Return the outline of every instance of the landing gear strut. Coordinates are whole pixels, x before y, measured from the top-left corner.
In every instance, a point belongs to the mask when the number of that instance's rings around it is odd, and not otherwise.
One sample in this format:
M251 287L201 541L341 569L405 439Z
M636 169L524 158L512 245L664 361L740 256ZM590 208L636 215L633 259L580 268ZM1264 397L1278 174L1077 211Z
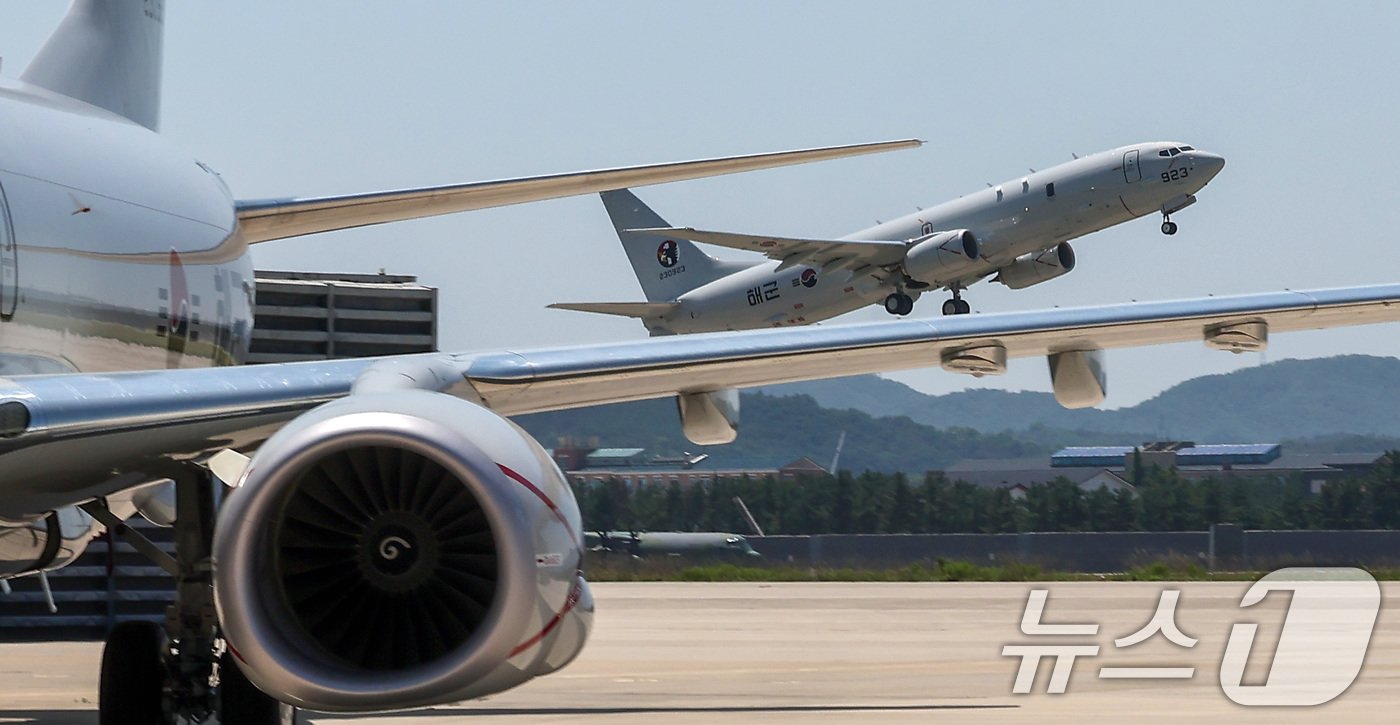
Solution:
M99 712L100 725L163 725L179 721L204 722L217 713L222 724L276 725L296 722L296 710L256 690L237 667L221 638L214 605L211 550L216 514L215 491L221 484L205 470L200 469L176 480L176 555L173 561L133 530L127 529L101 503L84 506L114 534L119 531L140 550L157 555L152 557L176 577L176 599L168 611L164 627L152 622L126 622L117 626L107 640L102 660Z
M946 316L970 314L970 304L961 298L961 290L955 286L952 290L952 297L943 303L942 310L942 314Z
M910 314L912 312L914 301L912 297L902 291L896 291L885 298L884 307L889 314L903 316Z

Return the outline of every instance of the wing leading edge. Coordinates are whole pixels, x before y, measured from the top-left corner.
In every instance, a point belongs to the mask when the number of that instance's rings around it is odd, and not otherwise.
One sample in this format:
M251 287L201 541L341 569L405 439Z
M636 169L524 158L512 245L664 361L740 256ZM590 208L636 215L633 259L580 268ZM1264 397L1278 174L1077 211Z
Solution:
M626 167L510 179L339 196L239 201L235 209L246 241L254 243L335 230L637 186L666 183L916 147L923 143L916 139L889 141Z
M1011 357L1201 340L1225 325L1262 325L1275 332L1400 321L1400 284L1276 293L841 326L820 326L665 337L600 345L478 353L441 353L385 358L132 373L23 376L0 381L0 412L9 424L0 440L1 517L32 515L104 494L79 487L55 488L52 481L103 480L117 491L122 483L106 479L113 467L157 474L171 457L196 458L221 450L255 445L286 420L325 401L360 392L411 389L439 391L477 402L504 416L672 395L933 366L959 351L999 346ZM96 442L113 456L90 456Z

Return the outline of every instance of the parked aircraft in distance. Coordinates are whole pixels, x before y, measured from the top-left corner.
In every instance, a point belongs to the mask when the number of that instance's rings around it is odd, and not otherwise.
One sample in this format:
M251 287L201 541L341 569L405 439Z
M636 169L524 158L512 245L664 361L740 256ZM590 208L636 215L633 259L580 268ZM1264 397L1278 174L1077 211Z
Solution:
M967 314L971 307L961 294L969 285L991 276L1012 289L1021 289L1066 274L1075 266L1075 253L1068 241L1142 216L1161 213L1163 233L1175 234L1178 226L1169 217L1197 201L1195 195L1225 166L1223 157L1176 142L1154 142L1122 147L1086 156L834 240L789 238L672 227L626 188L600 194L645 296L646 302L556 303L549 307L639 318L653 335L789 326L821 321L880 301L891 315L908 315L919 295L935 288L952 292L942 309L944 315ZM692 243L701 242L762 253L769 260L755 263L716 260Z
M156 134L164 4L158 0L77 0L18 81L0 81L0 316L0 580L70 565L103 526L176 578L175 599L162 621L121 621L108 636L101 663L99 721L105 725L219 721L247 725L293 722L298 709L362 713L444 704L504 691L567 666L583 648L592 625L593 602L582 570L583 526L569 483L545 449L505 416L648 398L674 397L686 435L695 440L733 439L738 388L926 366L979 374L1003 368L1009 357L1047 356L1056 397L1085 402L1103 394L1102 348L1196 340L1221 349L1262 349L1270 332L1400 320L1400 284L919 321L659 338L619 343L242 366L252 322L253 279L250 244L349 227L903 147L896 142L331 197L238 202L218 175ZM173 554L121 522L137 513L174 529Z
M657 532L602 531L585 533L585 544L590 551L609 554L625 554L631 556L663 556L688 557L693 559L714 558L762 558L743 535L724 532Z

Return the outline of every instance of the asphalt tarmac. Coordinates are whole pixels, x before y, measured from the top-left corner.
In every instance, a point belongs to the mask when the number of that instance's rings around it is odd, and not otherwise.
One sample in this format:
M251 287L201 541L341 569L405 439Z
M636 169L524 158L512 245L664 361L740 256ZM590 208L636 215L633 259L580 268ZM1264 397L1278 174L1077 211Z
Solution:
M644 583L595 585L598 614L592 641L576 662L562 672L484 701L361 719L378 723L597 723L826 722L924 723L934 719L957 722L1165 722L1393 721L1400 698L1400 622L1386 609L1400 589L1384 584L1381 610L1360 675L1351 687L1329 703L1311 707L1246 707L1228 700L1220 684L1221 658L1235 622L1250 621L1260 624L1242 682L1262 686L1269 673L1290 599L1273 595L1247 610L1239 606L1247 583L1102 583L716 584ZM0 723L96 723L98 643L0 644ZM1042 661L1031 693L1012 694L1022 659L1003 655L1003 645L1047 645L1100 646L1097 655L1074 659L1064 694L1046 694L1052 675L1052 661ZM1173 643L1160 632L1141 644L1118 646L1114 641L1137 632L1152 620L1165 589L1181 591L1173 620L1190 646ZM1100 625L1095 635L1025 635L1019 629L1030 589L1049 589L1040 623ZM1318 644L1305 673L1320 680L1345 666L1345 655ZM1175 678L1104 677L1103 668L1131 674L1174 672ZM311 715L309 723L343 722L344 715Z

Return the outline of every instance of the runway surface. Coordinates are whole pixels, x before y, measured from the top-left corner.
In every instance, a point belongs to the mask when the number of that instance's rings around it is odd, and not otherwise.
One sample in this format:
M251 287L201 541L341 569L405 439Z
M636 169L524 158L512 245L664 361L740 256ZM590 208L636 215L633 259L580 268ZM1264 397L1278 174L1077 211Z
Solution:
M563 672L483 701L363 720L418 725L469 721L489 723L570 723L813 722L925 723L935 718L958 722L1181 722L1186 721L1269 722L1288 721L1373 722L1393 719L1400 687L1400 625L1386 607L1400 589L1384 584L1382 608L1361 675L1350 689L1326 705L1308 708L1248 708L1227 700L1218 682L1221 657L1233 623L1247 619L1261 623L1245 683L1263 682L1281 629L1288 598L1272 596L1246 612L1238 607L1245 583L1104 583L1048 584L921 583L899 584L599 584L594 588L599 610L593 639L579 659ZM100 646L94 643L0 645L0 722L94 723ZM1045 694L1051 663L1042 663L1032 694L1011 694L1020 659L1002 656L1002 645L1043 644L1100 645L1100 655L1075 661L1065 695ZM1181 590L1175 621L1184 634L1199 641L1189 649L1158 635L1139 645L1117 649L1113 641L1147 625L1166 589ZM1049 588L1043 623L1100 623L1095 636L1027 637L1018 628L1030 588ZM1109 680L1098 677L1102 666L1195 668L1190 680ZM314 715L309 723L344 722L342 716ZM1334 663L1320 654L1316 663L1319 673Z

